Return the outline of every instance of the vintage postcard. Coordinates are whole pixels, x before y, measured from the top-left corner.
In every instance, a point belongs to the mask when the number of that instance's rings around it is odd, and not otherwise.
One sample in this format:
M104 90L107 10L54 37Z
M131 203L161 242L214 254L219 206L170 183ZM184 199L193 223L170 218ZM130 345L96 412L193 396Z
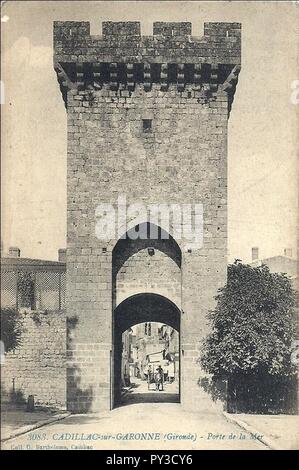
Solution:
M1 450L108 450L107 464L141 465L141 458L132 453L125 462L121 451L148 450L151 464L192 463L193 450L299 450L298 389L298 217L299 1L105 1L3 1L1 13L2 45L1 101L2 121L1 349Z

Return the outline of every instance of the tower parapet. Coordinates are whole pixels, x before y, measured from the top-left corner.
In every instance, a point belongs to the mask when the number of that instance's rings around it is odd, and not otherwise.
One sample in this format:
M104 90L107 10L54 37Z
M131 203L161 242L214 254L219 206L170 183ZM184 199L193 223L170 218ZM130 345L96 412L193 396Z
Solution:
M141 36L140 22L102 22L102 36L90 36L90 22L59 21L54 23L54 63L65 100L68 89L74 88L85 89L98 89L107 83L111 89L117 89L121 85L132 91L137 83L143 83L145 91L150 91L152 83L160 83L162 90L166 91L169 84L177 84L178 91L184 91L186 84L193 84L204 87L212 93L223 90L228 92L230 105L231 104L240 69L241 57L241 23L204 23L204 37L191 36L192 26L190 22L153 22L153 36Z

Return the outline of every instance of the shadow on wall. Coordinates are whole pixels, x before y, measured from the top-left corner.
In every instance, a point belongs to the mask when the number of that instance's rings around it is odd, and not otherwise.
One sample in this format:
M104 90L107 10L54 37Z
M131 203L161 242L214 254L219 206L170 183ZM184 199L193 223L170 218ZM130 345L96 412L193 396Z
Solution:
M9 352L21 346L22 340L22 332L19 312L14 308L1 308L0 313L1 336L1 340L4 345L5 352Z
M162 394L154 392L152 393L135 393L127 396L120 401L115 407L115 408L132 405L132 404L149 403L180 403L180 397L179 393L166 393Z
M7 353L14 352L14 350L22 346L22 332L20 318L18 311L14 308L1 308L0 314L1 332L1 340L4 346L4 351L1 351L2 354ZM22 391L15 389L15 379L12 379L12 384L10 389L5 388L2 379L1 382L1 405L5 403L9 403L15 406L26 404L26 399ZM1 367L1 377L5 372Z
M26 397L25 396L21 390L14 390L14 385L8 390L7 391L4 387L2 383L1 386L1 408L4 404L8 405L7 404L13 405L14 408L17 408L18 406L22 406L27 403Z
M67 410L73 413L87 413L91 411L93 400L93 390L92 385L85 389L80 386L82 373L80 368L76 363L76 362L80 356L80 351L73 349L73 332L76 328L79 321L75 315L74 317L67 318L67 368L66 372L67 386Z

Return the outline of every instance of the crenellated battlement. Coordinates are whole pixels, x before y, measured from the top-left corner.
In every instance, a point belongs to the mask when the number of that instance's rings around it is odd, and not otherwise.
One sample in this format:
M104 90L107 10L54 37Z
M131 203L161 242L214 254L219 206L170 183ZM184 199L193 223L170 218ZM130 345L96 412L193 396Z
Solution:
M204 23L204 37L192 37L192 25L188 22L153 22L153 36L141 36L140 22L116 22L106 21L102 23L102 36L90 36L90 22L59 21L54 23L54 47L55 61L64 62L93 62L97 61L106 62L151 62L213 63L240 64L241 40L241 25L237 23Z
M140 39L141 35L141 29L140 22L114 22L108 21L102 23L102 31L103 39L115 38L119 37L120 39L124 37L132 38L135 37Z
M59 21L54 23L54 65L65 99L67 89L76 88L100 89L105 83L114 91L121 85L132 91L137 83L143 84L145 91L149 91L153 83L161 83L161 90L167 91L169 84L176 84L178 91L183 91L187 83L202 86L214 93L220 89L228 91L232 98L241 64L241 23L205 23L203 37L192 37L192 24L188 22L153 22L153 36L141 36L140 22L116 22L106 21L102 23L102 36L90 35L90 22Z
M130 37L137 37L141 38L141 27L140 22L118 22L104 21L102 24L102 35L103 39L113 36ZM172 37L186 37L192 35L192 22L153 22L153 36L162 36L168 39ZM64 21L56 21L54 24L54 39L60 38L90 36L90 26L89 22ZM240 38L241 34L241 27L240 23L204 23L204 37L216 38L235 37Z
M68 39L72 37L85 37L90 36L90 22L62 21L54 21L54 47L56 42L61 41L64 39Z

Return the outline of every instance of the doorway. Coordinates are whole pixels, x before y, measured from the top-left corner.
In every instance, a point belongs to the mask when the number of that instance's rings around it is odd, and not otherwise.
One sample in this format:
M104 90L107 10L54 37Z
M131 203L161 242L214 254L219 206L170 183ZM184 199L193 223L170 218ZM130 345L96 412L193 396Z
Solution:
M112 408L137 403L162 403L169 402L176 403L180 402L181 369L180 364L180 311L174 303L161 295L149 293L144 293L132 296L121 303L114 311L113 324L112 385ZM162 382L157 390L156 376L159 366L162 377Z

